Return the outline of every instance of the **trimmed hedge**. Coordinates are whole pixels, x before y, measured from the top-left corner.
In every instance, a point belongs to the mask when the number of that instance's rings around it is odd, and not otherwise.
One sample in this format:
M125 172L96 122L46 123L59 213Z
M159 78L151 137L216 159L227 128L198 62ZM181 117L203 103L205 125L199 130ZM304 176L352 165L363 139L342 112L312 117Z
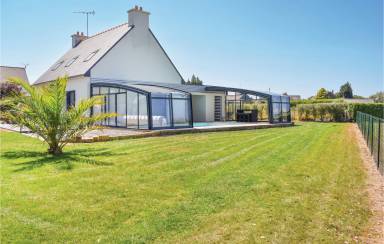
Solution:
M290 101L291 107L295 107L300 104L308 104L331 103L344 103L344 100L342 98L339 98L335 99L310 99L292 100Z
M384 118L384 104L380 103L319 103L317 104L297 104L296 108L292 108L292 117L294 120L311 121L335 121L339 122L346 121L351 121L355 120L357 110L377 117Z
M356 121L356 112L358 111L372 115L380 118L384 118L384 103L356 103L354 104L350 104L349 112L354 121Z

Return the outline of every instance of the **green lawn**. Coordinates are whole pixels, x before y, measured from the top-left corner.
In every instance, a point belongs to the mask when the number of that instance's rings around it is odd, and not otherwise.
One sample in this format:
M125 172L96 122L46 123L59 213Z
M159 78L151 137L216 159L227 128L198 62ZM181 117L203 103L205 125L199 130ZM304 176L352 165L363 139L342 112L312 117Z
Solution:
M1 132L1 242L29 241L34 242L159 242L273 242L278 243L317 242L342 243L350 240L364 229L370 214L367 203L367 197L363 191L365 176L356 143L350 130L352 124L332 123L302 123L295 127L233 132L205 133L88 144L78 144L67 146L64 157L56 158L45 155L46 146L38 140L10 132Z

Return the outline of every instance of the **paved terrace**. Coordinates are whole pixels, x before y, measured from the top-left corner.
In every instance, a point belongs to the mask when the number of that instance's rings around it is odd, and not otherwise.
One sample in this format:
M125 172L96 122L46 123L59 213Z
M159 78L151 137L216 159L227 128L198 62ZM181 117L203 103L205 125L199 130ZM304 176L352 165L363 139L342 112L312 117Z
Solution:
M248 130L269 128L280 127L284 127L293 126L293 123L283 123L271 124L267 122L246 123L234 122L216 122L210 123L204 126L199 126L192 128L176 129L152 130L137 130L121 128L115 128L107 127L100 129L90 131L86 133L81 138L77 138L74 142L85 143L89 143L93 142L114 140L139 138L148 137L161 136L181 134L194 133L210 132L225 131L229 131ZM20 132L20 128L17 126L8 124L0 123L0 128L18 132ZM23 128L22 133L25 133L30 136L37 137L33 133L27 132L29 131Z

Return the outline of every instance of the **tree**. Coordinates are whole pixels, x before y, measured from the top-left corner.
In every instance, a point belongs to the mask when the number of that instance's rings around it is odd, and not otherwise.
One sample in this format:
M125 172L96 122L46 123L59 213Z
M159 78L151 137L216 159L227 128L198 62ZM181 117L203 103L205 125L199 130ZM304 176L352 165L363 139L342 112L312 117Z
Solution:
M193 74L191 78L192 79L188 79L187 82L186 82L183 84L190 85L202 85L203 83L203 81L198 78L200 77L198 77Z
M320 88L317 93L316 95L316 99L326 99L327 97L327 90L324 88Z
M375 94L370 96L369 98L374 99L375 102L380 103L384 103L384 91L380 91Z
M340 91L339 92L341 97L346 98L353 98L353 91L350 83L348 82L344 84L340 87Z
M40 136L49 146L48 151L49 154L57 155L62 154L63 147L71 140L96 127L96 123L107 118L116 116L115 114L109 113L101 113L93 116L89 116L89 112L92 107L103 104L103 97L97 96L80 101L78 105L68 108L65 107L66 101L66 92L67 76L56 80L43 87L35 87L20 79L16 78L11 78L12 83L22 87L26 91L27 95L20 94L9 99L8 102L12 108L8 111L2 112L6 118L19 125L27 127L34 133Z

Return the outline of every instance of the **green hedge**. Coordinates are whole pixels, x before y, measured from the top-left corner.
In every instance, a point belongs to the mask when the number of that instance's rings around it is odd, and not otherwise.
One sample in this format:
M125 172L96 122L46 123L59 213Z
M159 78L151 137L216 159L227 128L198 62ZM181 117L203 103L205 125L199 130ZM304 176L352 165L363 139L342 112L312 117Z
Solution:
M291 107L295 107L300 104L311 104L328 103L344 103L344 100L341 98L337 98L339 99L308 99L296 100L292 100L290 101Z
M382 118L384 117L384 104L380 103L320 103L316 104L299 104L295 107L291 108L292 113L292 117L294 120L311 121L335 121L339 122L344 121L350 121L355 120L356 112L359 111L376 116Z
M349 111L350 114L354 121L356 120L356 112L358 111L372 115L380 118L384 118L384 103L356 103L354 104L350 104Z

